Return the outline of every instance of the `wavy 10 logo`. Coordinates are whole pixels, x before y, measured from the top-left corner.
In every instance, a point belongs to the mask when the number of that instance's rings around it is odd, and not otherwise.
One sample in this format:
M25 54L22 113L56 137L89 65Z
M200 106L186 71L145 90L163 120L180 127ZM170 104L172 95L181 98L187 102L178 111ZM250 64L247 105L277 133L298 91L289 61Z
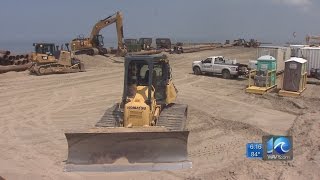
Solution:
M292 142L292 136L263 136L263 145L264 149L263 154L263 159L266 160L292 160L293 158L293 154L292 147L293 149Z

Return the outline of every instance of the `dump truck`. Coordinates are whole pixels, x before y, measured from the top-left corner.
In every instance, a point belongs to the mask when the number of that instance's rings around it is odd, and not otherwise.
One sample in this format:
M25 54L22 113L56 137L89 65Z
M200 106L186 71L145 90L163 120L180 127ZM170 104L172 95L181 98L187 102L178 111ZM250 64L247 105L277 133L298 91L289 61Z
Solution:
M125 64L123 93L121 101L105 111L101 119L96 123L95 127L84 132L69 132L65 133L68 144L68 157L66 163L66 171L137 171L146 170L150 171L163 170L170 170L186 168L190 168L193 164L188 160L187 145L189 132L186 128L186 124L188 107L186 104L176 104L177 90L172 81L171 69L166 55L129 55L125 57Z
M33 45L35 48L34 52L32 52L31 56L31 60L33 63L31 67L29 69L30 72L35 74L38 75L53 74L58 73L65 73L84 72L85 70L84 64L79 60L72 57L72 55L69 49L68 43L64 44L67 48L67 50L63 50L63 45L59 50L59 46L57 46L53 43L34 43Z
M104 42L103 41L104 37L100 34L99 34L102 29L114 23L116 23L116 29L118 41L118 48L117 53L120 57L121 56L126 53L125 52L122 40L123 40L123 20L122 13L118 11L114 14L108 17L97 22L93 27L91 31L90 37L84 37L84 35L81 35L77 37L78 38L72 40L71 44L71 48L77 56L79 54L95 55L99 54L102 55L107 54L107 50L104 46Z

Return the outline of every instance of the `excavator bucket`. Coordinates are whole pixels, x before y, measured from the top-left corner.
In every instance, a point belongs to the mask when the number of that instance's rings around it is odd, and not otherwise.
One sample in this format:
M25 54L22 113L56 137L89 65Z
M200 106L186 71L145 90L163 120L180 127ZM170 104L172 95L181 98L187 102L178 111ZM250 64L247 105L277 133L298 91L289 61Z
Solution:
M69 172L74 171L105 172L130 171L149 171L172 170L191 168L192 164L187 158L188 157L187 146L189 131L159 131L157 132L98 132L76 133L65 133L68 144L68 157L65 170Z

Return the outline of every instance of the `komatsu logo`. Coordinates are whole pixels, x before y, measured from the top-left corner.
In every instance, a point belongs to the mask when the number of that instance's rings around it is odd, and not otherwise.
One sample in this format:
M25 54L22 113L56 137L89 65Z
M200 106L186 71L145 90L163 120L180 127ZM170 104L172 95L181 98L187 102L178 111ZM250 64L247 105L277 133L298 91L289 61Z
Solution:
M127 109L130 110L146 110L146 107L136 106L128 106Z

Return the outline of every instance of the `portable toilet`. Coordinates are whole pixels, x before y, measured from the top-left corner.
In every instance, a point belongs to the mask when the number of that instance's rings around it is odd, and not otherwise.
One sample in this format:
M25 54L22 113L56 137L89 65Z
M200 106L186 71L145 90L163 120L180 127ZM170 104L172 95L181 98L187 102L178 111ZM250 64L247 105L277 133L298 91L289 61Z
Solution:
M262 71L268 72L270 74L265 74L265 75L270 77L270 82L269 86L272 86L276 84L276 75L277 65L277 61L274 57L267 55L265 56L261 56L263 57L258 58L257 63L257 70Z
M277 60L273 57L268 55L264 55L257 59L257 69L255 70L250 71L249 78L249 86L246 90L246 92L251 93L259 94L263 94L271 90L275 87L276 87L276 80Z
M283 84L283 89L279 91L279 95L282 96L288 96L293 97L300 96L301 93L306 89L307 73L307 60L301 58L293 57L288 60L285 61L285 66Z

